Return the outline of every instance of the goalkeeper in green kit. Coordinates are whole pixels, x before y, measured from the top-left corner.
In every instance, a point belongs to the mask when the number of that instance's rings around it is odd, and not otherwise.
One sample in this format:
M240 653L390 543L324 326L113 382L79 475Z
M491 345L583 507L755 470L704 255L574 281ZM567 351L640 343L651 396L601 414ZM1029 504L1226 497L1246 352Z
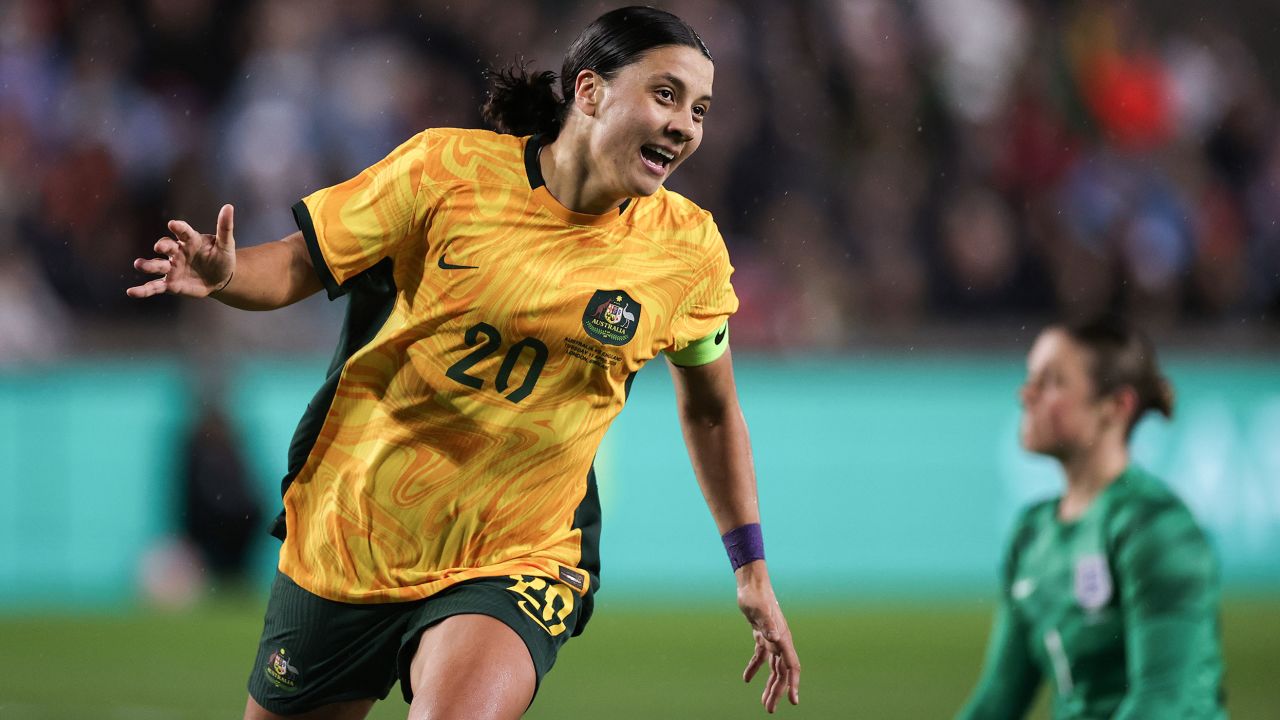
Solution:
M1063 496L1028 507L1015 525L1004 561L1002 591L981 679L958 717L965 720L1018 718L1026 714L1042 679L1050 682L1054 719L1224 718L1217 563L1203 533L1183 503L1155 477L1129 462L1128 439L1136 422L1149 408L1170 416L1173 393L1156 365L1153 348L1145 338L1117 322L1102 321L1074 326L1052 326L1041 333L1028 356L1028 378L1020 393L1024 410L1020 436L1025 449L1056 458L1064 470L1066 486Z

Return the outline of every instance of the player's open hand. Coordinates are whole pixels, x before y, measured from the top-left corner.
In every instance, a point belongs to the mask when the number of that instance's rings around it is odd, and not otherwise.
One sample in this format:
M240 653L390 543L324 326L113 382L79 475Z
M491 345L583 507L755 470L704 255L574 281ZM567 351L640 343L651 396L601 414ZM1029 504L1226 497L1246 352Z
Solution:
M769 713L773 713L785 690L791 704L799 705L800 664L789 628L774 594L762 560L742 566L738 571L738 604L751 625L756 646L743 674L744 681L749 682L767 661L770 671L760 700Z
M174 236L161 238L154 245L154 252L162 257L136 259L133 264L135 269L162 277L127 289L128 295L139 299L161 294L169 294L204 297L223 288L233 275L235 267L235 247L233 233L233 207L229 204L222 207L217 218L216 235L199 234L185 221L171 220L167 227Z

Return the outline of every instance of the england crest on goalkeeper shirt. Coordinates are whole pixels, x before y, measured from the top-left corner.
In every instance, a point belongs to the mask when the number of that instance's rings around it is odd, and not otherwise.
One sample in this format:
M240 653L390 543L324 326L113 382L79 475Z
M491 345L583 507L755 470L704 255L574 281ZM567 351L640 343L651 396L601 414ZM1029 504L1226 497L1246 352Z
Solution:
M1096 611L1106 606L1112 596L1113 587L1106 556L1101 554L1093 554L1078 557L1075 564L1074 583L1074 594L1079 606L1088 611Z

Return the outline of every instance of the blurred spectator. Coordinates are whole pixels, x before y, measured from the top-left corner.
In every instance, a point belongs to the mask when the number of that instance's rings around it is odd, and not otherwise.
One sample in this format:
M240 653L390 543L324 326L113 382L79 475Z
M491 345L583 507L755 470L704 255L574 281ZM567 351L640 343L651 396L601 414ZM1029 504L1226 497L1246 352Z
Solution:
M198 551L204 565L218 581L243 582L252 544L264 535L265 525L257 494L247 474L246 466L228 418L217 406L205 404L190 433L185 447L185 470L183 476L181 516L184 535Z
M34 131L22 114L11 110L11 106L0 108L0 366L52 361L70 349L70 317L66 307L47 281L37 253L22 225L34 212L39 200L26 175L27 170L35 161L32 138Z
M812 194L801 193L782 197L755 215L757 222L752 231L758 239L758 244L737 255L735 261L739 279L736 283L742 308L733 323L733 342L787 352L795 352L813 349L837 349L847 346L855 315L857 294L862 288L852 280L854 271L847 255L840 250L825 209L814 202Z
M933 305L941 316L963 318L1005 318L1014 307L1024 313L1045 312L1050 305L1052 295L1040 280L1042 271L1035 260L1026 250L1015 215L1008 201L993 189L980 184L957 181L955 189L943 197L936 232L940 246L936 255L929 284Z
M52 361L65 354L70 348L69 316L59 300L45 284L39 267L27 248L10 245L0 239L0 366L23 365Z

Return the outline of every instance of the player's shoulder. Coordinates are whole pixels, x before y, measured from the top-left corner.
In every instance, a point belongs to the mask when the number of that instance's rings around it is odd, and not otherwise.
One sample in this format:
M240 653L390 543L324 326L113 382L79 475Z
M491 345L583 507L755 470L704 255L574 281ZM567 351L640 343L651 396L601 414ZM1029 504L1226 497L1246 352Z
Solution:
M1055 496L1034 502L1024 507L1015 518L1012 527L1009 542L1011 548L1015 549L1027 543L1043 530L1045 526L1053 523L1056 512L1056 508L1060 498Z
M1006 582L1012 583L1022 556L1026 548L1051 524L1058 498L1049 498L1031 504L1025 507L1016 515L1007 539L1002 567Z
M524 138L481 129L459 128L427 128L415 136L427 166L433 170L432 175L440 179L454 178L465 181L517 180L522 178Z
M418 135L425 145L435 146L448 145L492 150L498 152L513 152L518 156L523 150L524 138L512 135L498 133L487 129L435 127L422 130Z
M1026 506L1019 515L1015 523L1015 527L1033 526L1041 524L1054 518L1056 513L1057 506L1061 500L1061 496L1053 496L1036 501Z
M723 242L710 212L702 208L691 200L676 192L661 187L652 195L636 199L633 211L629 215L630 225L659 240L673 249L683 247L691 250L704 252L710 247Z
M1164 481L1148 471L1138 466L1130 466L1116 482L1114 489L1117 496L1111 500L1115 508L1114 516L1134 521L1149 519L1154 516L1172 514L1176 515L1189 514L1184 502Z
M1114 487L1115 497L1111 497L1108 530L1114 537L1121 540L1136 535L1152 533L1162 535L1202 535L1199 525L1185 502L1162 480L1140 467L1134 466L1126 470Z

